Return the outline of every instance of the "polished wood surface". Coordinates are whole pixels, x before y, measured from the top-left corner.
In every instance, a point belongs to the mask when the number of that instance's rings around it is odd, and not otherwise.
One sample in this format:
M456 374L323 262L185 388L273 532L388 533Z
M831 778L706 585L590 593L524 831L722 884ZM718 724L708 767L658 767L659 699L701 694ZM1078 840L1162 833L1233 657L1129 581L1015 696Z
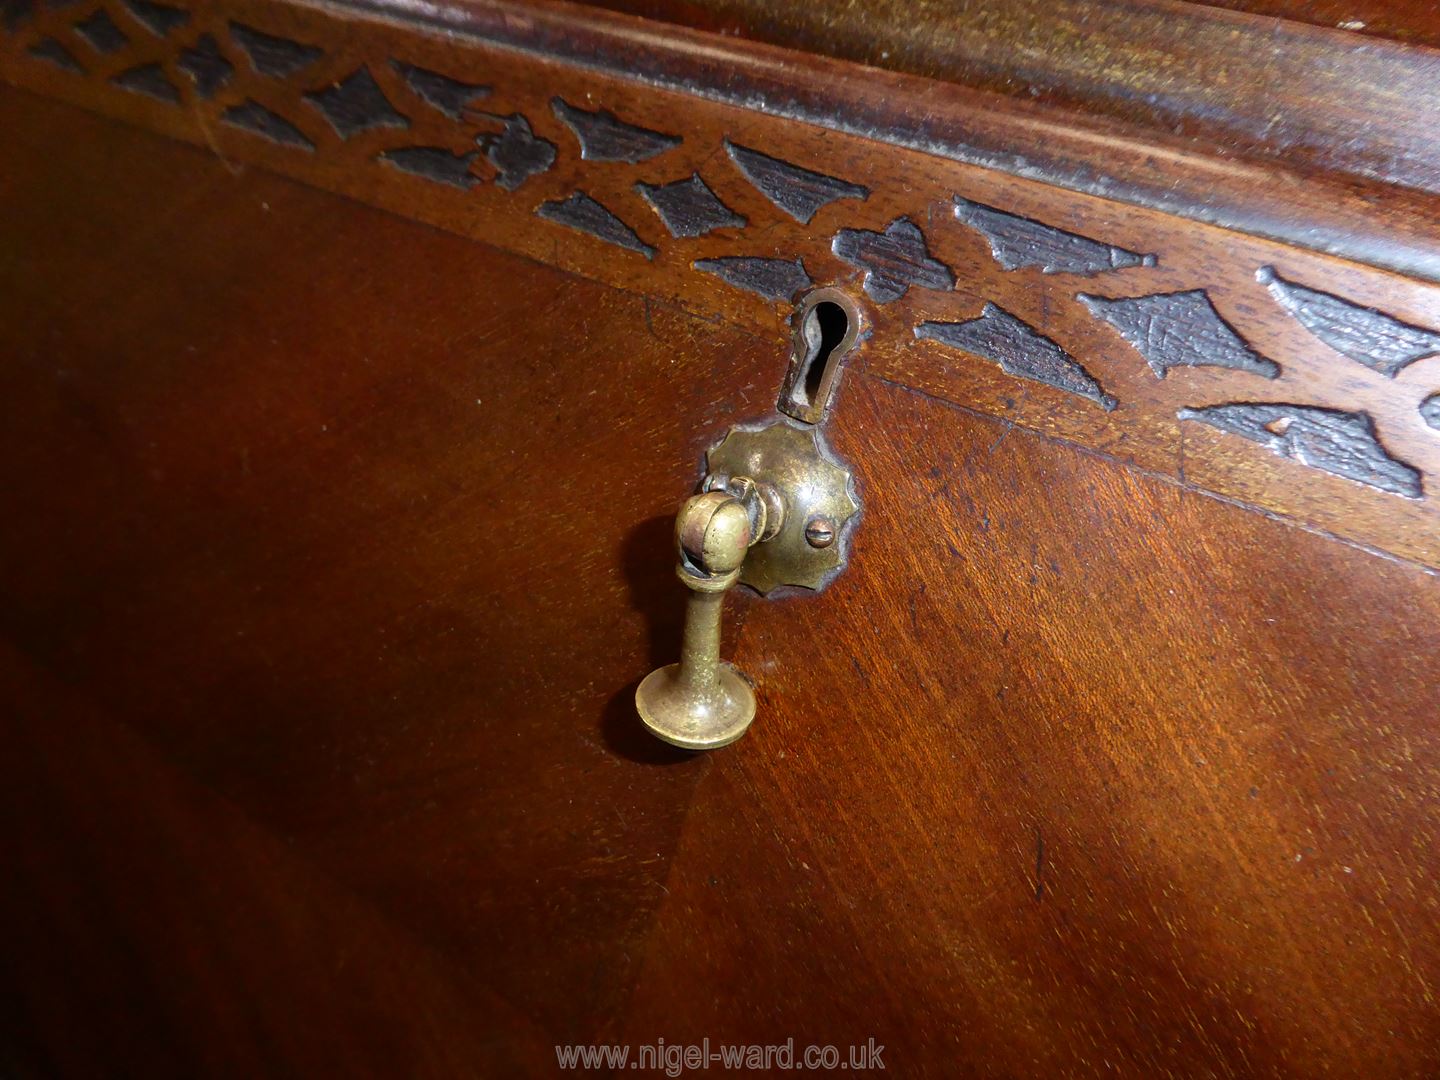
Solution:
M776 117L1129 203L1440 282L1440 246L1434 234L1440 167L1433 154L1435 51L1204 7L1132 0L1135 20L1105 4L1087 15L1083 3L1000 5L942 54L958 68L921 74L859 64L825 37L813 53L555 0L355 0L322 8L281 0L178 0L193 17L157 36L120 0L89 0L39 7L17 0L18 18L0 19L0 79L169 132L233 157L249 158L216 107L252 101L276 109L328 151L335 134L297 93L333 87L353 70L288 61L270 69L290 86L250 88L247 52L227 41L232 20L351 59L363 52L387 91L395 85L394 59L483 84L516 65L541 85L542 102L556 91L552 78L581 83L612 113L634 95L670 103L663 111L671 119L706 114L714 101L732 105L728 126L745 131L760 117ZM220 79L213 60L181 62L176 46L202 46L208 32L237 79ZM102 11L126 42L98 49L78 28ZM939 14L933 34L902 13L900 24L922 49L950 37ZM452 130L428 145L462 155L470 147ZM353 151L387 146L383 129L367 132ZM269 168L296 168L291 150L262 157ZM876 39L866 24L838 35L869 46ZM1064 46L1093 39L1098 56ZM1028 91L1043 83L1056 89L1042 101ZM1023 79L1004 76L1024 62L1033 65ZM111 85L139 69L139 83Z
M803 11L775 0L578 0L578 2L720 33L804 48L830 55L841 55L860 44L843 31L861 20L874 35L864 59L875 66L902 67L908 57L891 53L888 47L907 35L917 21L894 17L901 9L890 6L889 0L812 0ZM1150 8L1203 16L1205 8L1219 8L1366 36L1432 46L1440 45L1440 14L1429 0L1205 0L1147 0ZM912 5L910 13L923 12L923 18L983 20L986 13L1001 10L1038 12L1042 9L1023 0L993 0L987 5L971 0L951 0L947 3ZM829 28L829 36L817 31L804 37L804 26Z
M4 48L1 72L25 86L207 148L236 165L261 166L531 258L770 337L808 286L846 287L863 306L870 337L857 365L875 374L1353 542L1440 570L1440 416L1440 286L1365 265L929 153L804 124L696 93L639 85L622 74L497 47L500 43L347 11L266 0L197 0L182 26L160 37L140 29L75 73L34 54L30 41L70 42L79 54L89 21L121 12L92 4L45 13ZM1274 196L1310 230L1317 193L1207 157L1201 171ZM1363 247L1384 240L1384 207L1353 191L1348 202ZM186 72L204 41L212 43L232 73L210 94ZM702 65L705 53L692 40L652 57L625 36L606 39L659 66ZM1167 158L1149 143L1133 143L1163 179L1195 183L1194 159ZM657 201L661 192L708 207L707 228L678 227ZM490 3L440 10L459 19L499 18L510 9ZM161 79L174 101L126 88L138 71ZM807 61L774 70L815 84L826 68ZM416 69L461 95L448 103L413 81ZM1114 145L1080 139L1087 164L1105 161ZM929 92L891 104L929 111ZM574 32L582 43L605 28L583 23ZM1433 214L1419 235L1434 244ZM882 88L855 76L869 96Z
M1228 155L1261 157L1291 169L1298 164L1439 191L1432 126L1435 97L1417 91L1440 63L1440 12L1427 0L1229 0L1216 4L1174 0L821 0L803 4L761 0L587 0L595 6L986 90L1008 98L1141 125L1157 136L1179 135Z
M1440 647L1440 582L1421 567L1345 544L919 388L859 360L842 382L827 436L855 471L865 509L850 570L822 595L735 602L726 653L755 681L761 712L745 740L709 757L672 753L640 733L629 699L640 676L676 655L683 595L671 572L669 516L696 478L701 453L733 422L768 416L787 363L784 319L742 327L577 276L23 93L3 92L5 217L0 218L1 483L13 510L0 526L3 746L4 1062L17 1075L552 1075L557 1042L882 1042L895 1075L1422 1076L1440 1069L1436 647Z

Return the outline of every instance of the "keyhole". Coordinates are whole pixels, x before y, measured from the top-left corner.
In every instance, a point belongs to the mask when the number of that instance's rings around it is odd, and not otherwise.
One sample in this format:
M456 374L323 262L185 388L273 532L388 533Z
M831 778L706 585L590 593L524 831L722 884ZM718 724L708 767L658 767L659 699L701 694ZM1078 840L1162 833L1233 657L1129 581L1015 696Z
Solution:
M808 406L817 402L828 359L844 339L849 329L849 316L840 305L831 301L821 301L814 306L806 317L804 333L809 348L806 360L803 403Z
M833 395L841 361L853 345L858 335L859 312L850 298L838 290L823 289L809 295L797 310L795 346L791 367L778 405L781 411L809 423L817 423L823 416Z

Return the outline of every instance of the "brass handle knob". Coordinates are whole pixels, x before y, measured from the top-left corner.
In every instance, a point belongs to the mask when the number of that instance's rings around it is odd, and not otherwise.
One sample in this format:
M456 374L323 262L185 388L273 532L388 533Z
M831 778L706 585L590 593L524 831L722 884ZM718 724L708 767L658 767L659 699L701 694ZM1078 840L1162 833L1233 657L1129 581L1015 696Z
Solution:
M747 550L766 529L767 507L756 497L751 504L724 491L707 491L686 501L676 519L676 539L679 552L678 576L691 591L687 604L680 662L656 670L644 679L636 691L636 707L645 725L662 740L686 749L713 749L739 739L752 721L756 706L754 694L746 680L730 665L720 660L722 609L725 592L737 581ZM742 477L731 484L747 494L756 492Z

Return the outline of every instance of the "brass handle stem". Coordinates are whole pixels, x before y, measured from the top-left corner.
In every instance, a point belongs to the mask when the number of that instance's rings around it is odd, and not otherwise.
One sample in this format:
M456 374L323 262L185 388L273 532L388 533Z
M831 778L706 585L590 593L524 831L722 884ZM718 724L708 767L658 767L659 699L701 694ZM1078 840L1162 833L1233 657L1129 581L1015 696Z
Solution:
M687 603L682 643L679 678L680 684L691 693L700 694L716 684L719 661L724 592L718 591L712 592L692 591Z
M680 663L657 669L642 682L636 693L637 710L647 727L661 739L687 749L710 749L728 744L742 735L755 715L755 697L748 683L732 666L720 660L723 601L725 593L736 582L745 554L765 525L764 509L756 510L756 486L743 478L731 486L748 497L742 500L724 490L708 491L686 501L677 517L676 536L679 559L677 575L691 591L687 603Z

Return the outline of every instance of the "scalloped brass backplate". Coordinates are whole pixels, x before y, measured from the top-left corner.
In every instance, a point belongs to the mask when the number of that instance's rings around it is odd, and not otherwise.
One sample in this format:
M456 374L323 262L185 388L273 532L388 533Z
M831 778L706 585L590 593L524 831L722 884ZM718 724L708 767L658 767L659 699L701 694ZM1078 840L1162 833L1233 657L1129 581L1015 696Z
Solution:
M722 442L707 454L707 490L723 490L733 477L749 477L778 494L783 506L783 525L773 537L752 547L742 566L739 580L764 594L786 585L819 591L844 568L848 555L850 525L860 508L849 471L834 457L817 428L797 426L784 421L757 428L733 427Z

